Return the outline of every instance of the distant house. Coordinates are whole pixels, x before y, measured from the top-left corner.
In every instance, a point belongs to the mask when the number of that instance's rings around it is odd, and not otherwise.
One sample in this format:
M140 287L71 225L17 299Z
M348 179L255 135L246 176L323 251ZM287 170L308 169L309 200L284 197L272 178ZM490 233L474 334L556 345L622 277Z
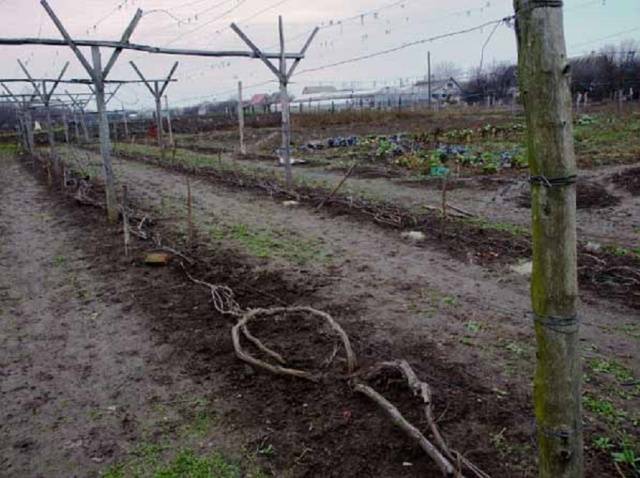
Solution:
M248 104L252 109L257 110L264 112L268 112L272 101L270 95L266 93L259 93L261 94L256 94L252 96L248 103Z
M456 103L461 102L463 95L463 90L459 83L452 77L444 80L432 80L431 85L431 99L441 102ZM422 99L429 99L429 83L426 79L415 83L412 88L417 95Z
M197 116L206 116L211 111L213 104L210 102L204 102L199 105L197 114L199 115Z

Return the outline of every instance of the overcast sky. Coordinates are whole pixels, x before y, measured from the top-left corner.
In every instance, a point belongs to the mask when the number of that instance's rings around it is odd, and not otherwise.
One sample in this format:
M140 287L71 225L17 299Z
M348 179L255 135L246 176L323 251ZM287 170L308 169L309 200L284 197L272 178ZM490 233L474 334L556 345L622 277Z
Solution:
M230 21L236 21L256 44L266 50L275 51L278 40L277 15L283 14L288 50L299 50L313 26L318 25L321 29L293 80L292 91L297 95L305 85L324 84L370 86L416 79L425 76L427 51L431 51L433 64L453 62L459 65L464 73L480 64L482 46L491 35L484 57L485 63L516 60L514 29L502 23L492 35L493 25L471 33L416 45L390 54L314 71L305 71L443 34L465 29L511 15L513 11L511 0L225 0L48 0L51 6L74 38L117 40L138 7L146 13L130 41L148 45L218 50L235 49L246 50L245 46L228 27ZM137 79L128 62L133 59L148 77L160 77L168 72L174 61L179 60L178 79L167 91L171 104L180 106L206 100L225 99L235 94L237 81L242 80L247 87L247 96L276 89L275 77L259 60L233 58L211 59L148 54L130 51L122 54L110 77L114 79ZM578 55L624 39L640 39L640 0L565 0L565 25L569 55ZM14 78L22 76L15 59L25 60L33 76L55 76L66 60L71 62L67 77L86 77L86 73L68 47L1 46L0 51L0 77ZM61 38L38 0L0 0L0 15L3 21L2 37L28 37ZM151 106L150 93L140 86L128 86L119 93L114 105L135 108Z

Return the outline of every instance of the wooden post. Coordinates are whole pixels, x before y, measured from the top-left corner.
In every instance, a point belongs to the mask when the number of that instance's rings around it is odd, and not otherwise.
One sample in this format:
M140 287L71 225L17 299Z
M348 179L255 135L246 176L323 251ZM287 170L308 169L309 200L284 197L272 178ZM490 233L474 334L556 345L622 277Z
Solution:
M77 143L80 143L80 139L79 126L78 121L79 123L77 112L75 108L73 108L72 113L73 113L74 131L75 138Z
M174 144L172 125L171 114L168 101L168 96L166 95L164 96L165 102L165 107L167 118L167 122L169 138L169 144L172 145Z
M80 111L81 126L82 128L84 140L88 144L90 140L90 137L88 129L86 122L86 115L85 110L83 107Z
M129 137L129 131L128 127L127 114L123 106L122 108L122 113L123 123L124 129L125 141L128 141Z
M98 113L100 149L103 162L103 169L105 184L107 211L109 222L113 223L117 222L118 216L118 212L115 188L115 181L111 156L112 147L110 137L109 126L106 108L105 93L105 89L101 56L99 47L91 47L93 63L95 96Z
M157 137L158 145L161 149L163 146L163 127L161 107L161 97L158 96L159 86L157 80L154 83L154 90L155 94L154 95L156 114L156 119Z
M244 116L243 93L242 88L242 81L238 81L238 113L239 129L240 151L240 155L246 155L246 148L244 140L244 129L245 125Z
M514 0L518 46L520 88L523 96L527 123L527 140L529 164L531 169L532 197L533 272L531 280L531 293L537 345L537 364L534 382L534 396L539 458L539 476L543 478L577 478L583 476L583 460L581 410L581 372L578 336L579 328L576 306L578 292L577 277L576 226L576 168L573 139L570 82L570 68L564 39L562 1Z
M62 117L64 130L65 142L67 144L71 143L70 142L70 136L69 127L66 108L63 108L63 112Z
M285 53L285 44L283 22L282 16L279 16L279 34L281 58L280 59L280 99L282 122L282 142L281 159L284 163L285 169L286 185L288 189L292 189L293 185L292 165L290 151L291 134L290 113L290 105L287 86L288 82L287 73L287 67Z
M152 95L154 97L156 110L157 134L158 146L162 148L164 147L162 139L163 132L162 113L161 100L170 82L173 81L172 78L180 62L175 62L167 77L161 87L160 81L151 81L146 79L140 70L132 60L130 64Z
M261 59L270 70L275 74L279 81L280 85L280 97L282 113L282 152L286 173L286 182L287 188L291 189L293 182L291 167L290 148L291 135L290 116L290 104L287 89L287 85L289 81L318 31L317 26L313 31L300 52L300 56L294 60L293 64L287 70L287 55L285 52L285 46L283 24L282 17L279 17L279 27L280 47L279 68L276 68L260 49L239 29L236 24L232 23L231 27L251 49L256 56Z
M124 245L125 257L129 257L130 232L129 228L128 211L128 189L126 185L123 185L122 213L123 227Z
M427 81L428 85L428 104L430 110L432 107L432 87L431 66L431 54L428 50L427 61L428 77Z
M192 193L190 180L188 175L186 179L187 187L187 237L188 245L190 248L193 244L194 234L193 218L192 207Z
M33 118L31 112L29 103L24 106L24 114L26 127L27 137L27 147L29 154L33 156L35 151L35 144L33 126L34 126L33 122Z

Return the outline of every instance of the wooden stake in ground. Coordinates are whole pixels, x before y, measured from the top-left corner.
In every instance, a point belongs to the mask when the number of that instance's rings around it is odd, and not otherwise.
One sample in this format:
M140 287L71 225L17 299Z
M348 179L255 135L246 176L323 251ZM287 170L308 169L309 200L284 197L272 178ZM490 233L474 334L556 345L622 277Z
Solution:
M189 177L186 178L187 186L187 237L188 245L191 246L193 245L194 231L193 223L192 204L192 192L191 185Z
M244 119L244 109L242 87L242 81L238 81L238 113L239 129L240 151L240 155L246 155L246 148L244 140L244 128L245 124Z
M128 209L128 189L125 184L123 187L122 212L123 227L124 245L125 257L129 256L130 233L127 207Z
M583 458L581 420L581 372L578 341L579 324L576 307L577 294L576 209L576 169L573 140L570 83L570 68L564 40L562 2L555 0L514 0L518 46L520 89L523 97L528 131L528 153L531 170L532 200L533 275L530 283L537 342L537 364L534 382L534 396L539 448L539 476L545 478L575 478L583 476Z

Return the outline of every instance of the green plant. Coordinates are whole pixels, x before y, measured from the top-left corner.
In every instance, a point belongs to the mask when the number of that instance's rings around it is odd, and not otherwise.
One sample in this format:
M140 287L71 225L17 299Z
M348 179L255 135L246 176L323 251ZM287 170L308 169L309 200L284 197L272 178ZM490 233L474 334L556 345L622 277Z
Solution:
M489 152L484 152L481 156L481 160L483 165L481 170L486 174L494 174L498 172L500 168L500 160L496 154Z
M611 438L604 436L599 436L601 437L596 437L593 441L593 446L597 449L602 451L606 451L610 450L614 446L611 440Z
M481 324L475 321L470 321L466 323L465 324L465 328L470 332L474 334L479 333L482 328Z
M610 360L599 358L594 360L590 363L591 369L595 372L613 375L618 381L625 382L633 380L633 374L631 370L614 360Z

